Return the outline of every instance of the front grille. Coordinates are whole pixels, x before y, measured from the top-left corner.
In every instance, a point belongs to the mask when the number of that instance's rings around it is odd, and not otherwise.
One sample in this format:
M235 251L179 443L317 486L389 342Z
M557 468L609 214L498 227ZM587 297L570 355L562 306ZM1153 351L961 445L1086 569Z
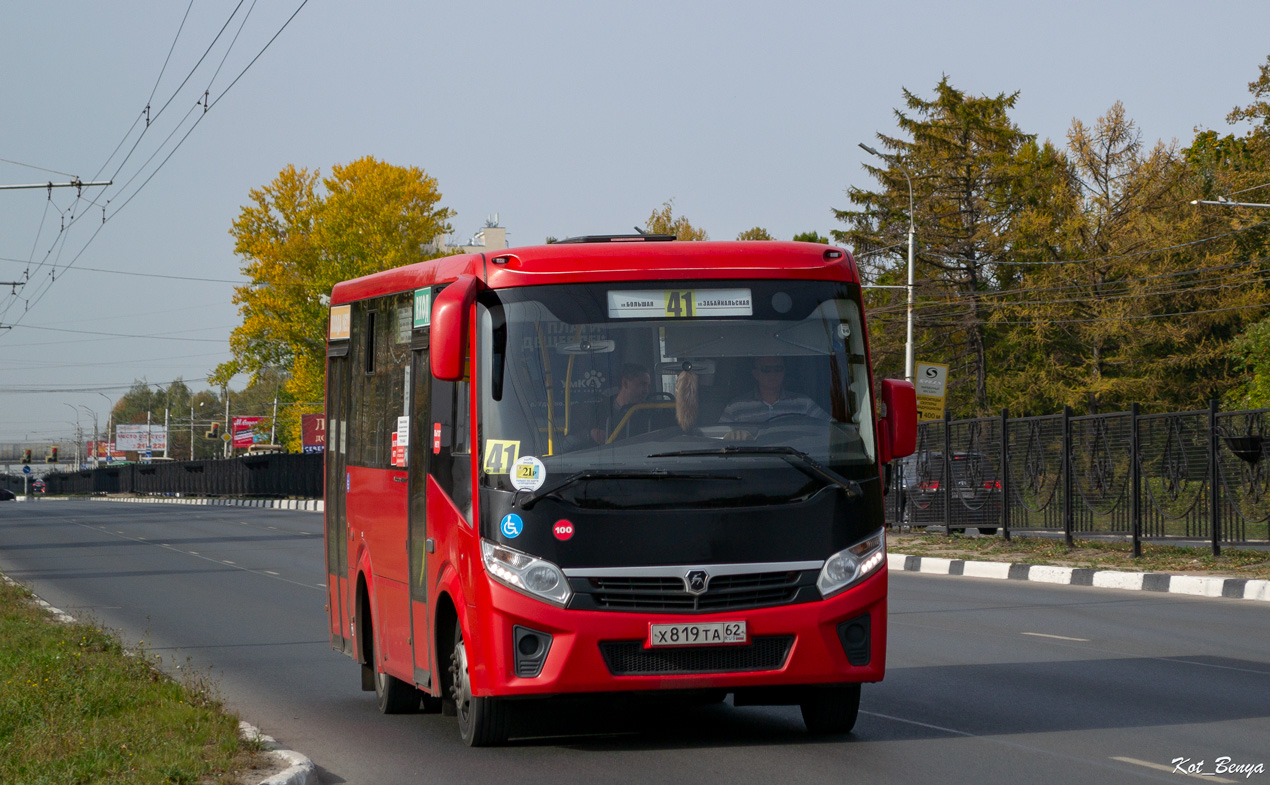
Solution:
M783 666L794 641L794 636L768 636L754 638L751 644L743 646L708 646L648 649L642 640L601 642L599 646L610 673L615 676L678 674L702 674L777 670Z
M749 609L790 603L794 601L800 585L801 571L772 572L714 576L709 582L707 591L699 595L688 594L682 579L674 577L594 577L587 579L595 607L610 610L661 612L705 612Z

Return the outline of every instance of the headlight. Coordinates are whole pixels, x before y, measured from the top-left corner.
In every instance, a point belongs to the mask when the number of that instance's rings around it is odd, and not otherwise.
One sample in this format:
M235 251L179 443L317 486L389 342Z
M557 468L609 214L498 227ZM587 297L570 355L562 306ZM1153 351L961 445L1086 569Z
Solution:
M482 539L481 543L483 562L487 573L497 581L521 593L562 606L566 605L572 594L565 575L555 564Z
M817 586L823 597L827 598L845 589L875 571L885 560L885 530L879 530L876 534L857 544L833 555L825 562L817 581Z

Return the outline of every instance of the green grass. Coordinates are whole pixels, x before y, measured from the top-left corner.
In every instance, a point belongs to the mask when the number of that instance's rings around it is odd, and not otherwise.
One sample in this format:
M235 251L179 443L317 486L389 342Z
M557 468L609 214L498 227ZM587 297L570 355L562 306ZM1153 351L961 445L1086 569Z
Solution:
M1061 537L1029 537L1016 534L1009 542L1000 537L979 537L920 532L891 532L888 536L888 551L908 555L1076 567L1137 572L1212 575L1251 579L1270 579L1270 550L1223 548L1221 557L1214 557L1209 550L1143 543L1143 556L1134 559L1130 543L1101 540L1074 540L1073 548L1068 548Z
M21 588L0 582L0 782L9 785L63 785L86 783L117 783L201 785L238 782L236 773L250 767L253 745L240 739L237 718L224 711L205 679L196 675L178 684L159 672L144 653L127 653L116 636L91 625L57 623Z

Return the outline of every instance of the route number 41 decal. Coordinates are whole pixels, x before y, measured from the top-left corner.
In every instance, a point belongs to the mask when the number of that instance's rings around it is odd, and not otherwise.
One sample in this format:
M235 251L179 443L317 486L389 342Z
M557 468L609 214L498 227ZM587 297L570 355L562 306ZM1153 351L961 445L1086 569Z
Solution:
M486 440L483 462L483 471L488 475L508 474L512 466L518 460L520 442L508 440Z

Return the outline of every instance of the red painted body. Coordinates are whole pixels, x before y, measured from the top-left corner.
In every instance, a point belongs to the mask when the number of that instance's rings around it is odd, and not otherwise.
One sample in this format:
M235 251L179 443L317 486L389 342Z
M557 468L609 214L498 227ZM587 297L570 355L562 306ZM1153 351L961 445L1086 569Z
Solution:
M473 448L470 522L432 477L414 479L426 482L428 535L435 547L426 557L427 602L411 600L408 514L410 470L346 466L341 477L328 472L327 504L328 526L342 494L347 528L341 537L348 545L328 579L332 643L361 661L366 648L358 638L358 596L363 590L369 599L378 661L368 665L436 695L442 689L437 675L447 666L450 644L437 624L452 607L466 639L474 695L519 696L641 690L685 689L880 681L885 674L887 579L885 563L860 583L827 599L778 607L691 616L693 622L746 620L750 636L792 635L796 638L785 665L775 672L613 677L599 653L599 641L646 639L650 622L683 622L681 615L563 609L508 588L486 575L476 523L482 519L476 479L480 473L479 449ZM854 262L844 250L803 243L649 243L555 245L452 257L396 269L336 285L331 296L332 306L443 284L469 275L479 288L496 289L579 282L763 279L819 280L860 283ZM553 635L552 647L539 677L517 678L512 667L512 626L518 624ZM836 631L838 623L868 613L871 617L870 664L850 666ZM473 325L477 308L470 298L449 297L440 307L466 310L467 325ZM472 445L479 444L478 406L473 392L468 411ZM879 438L912 439L906 425L876 427ZM432 423L415 423L410 440L433 441ZM453 345L446 345L444 364L463 367ZM475 330L464 329L470 354L477 356ZM333 423L327 427L329 451L339 434ZM911 389L897 399L911 406Z

